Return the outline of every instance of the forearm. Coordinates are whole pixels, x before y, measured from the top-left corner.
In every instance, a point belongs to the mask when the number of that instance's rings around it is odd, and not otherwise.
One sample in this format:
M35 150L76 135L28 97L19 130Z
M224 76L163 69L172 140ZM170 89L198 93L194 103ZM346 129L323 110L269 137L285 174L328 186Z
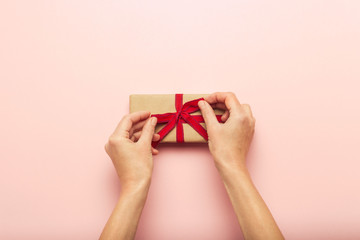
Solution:
M118 202L115 207L108 221L105 226L103 231L99 239L112 239L127 240L134 239L136 232L137 226L144 206L146 201L147 195L149 189L150 183L140 185L133 188L123 188L120 195Z
M245 166L241 167L237 166L225 167L223 166L218 168L228 194L231 201L245 239L284 239L271 213L252 181L250 175Z

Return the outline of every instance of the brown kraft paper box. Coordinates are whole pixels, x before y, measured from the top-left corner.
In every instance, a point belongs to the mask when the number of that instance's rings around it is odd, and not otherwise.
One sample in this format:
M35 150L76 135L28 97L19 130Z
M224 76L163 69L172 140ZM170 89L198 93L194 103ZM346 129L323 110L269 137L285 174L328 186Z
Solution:
M170 112L176 112L175 103L175 94L133 94L129 96L130 108L130 113L138 111L149 111L153 114L161 114ZM184 135L184 142L205 143L208 142L187 123L183 123ZM176 142L176 126L163 138L161 142L174 143ZM183 104L189 101L203 97L204 97L210 94L183 94ZM156 133L162 129L167 123L158 123L155 129ZM215 115L222 115L224 112L224 110L218 109L214 109ZM190 115L201 115L201 111L199 110L197 111ZM205 129L206 129L205 123L200 123Z

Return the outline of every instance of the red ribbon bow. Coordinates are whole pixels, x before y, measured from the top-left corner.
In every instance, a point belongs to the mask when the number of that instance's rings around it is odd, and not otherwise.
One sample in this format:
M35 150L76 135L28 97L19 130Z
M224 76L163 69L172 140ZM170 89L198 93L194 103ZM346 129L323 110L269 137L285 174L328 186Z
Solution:
M183 94L175 94L175 102L176 112L171 113L157 114L152 114L151 117L157 117L157 123L168 123L157 133L160 135L160 139L156 142L152 142L152 147L156 148L160 141L176 126L176 142L184 142L184 138L183 123L187 123L191 125L205 140L208 140L207 130L199 124L204 122L204 118L200 115L191 115L189 114L199 110L198 103L200 100L204 100L204 98L200 98L193 100L187 102L183 104ZM216 115L218 121L221 122L221 115Z

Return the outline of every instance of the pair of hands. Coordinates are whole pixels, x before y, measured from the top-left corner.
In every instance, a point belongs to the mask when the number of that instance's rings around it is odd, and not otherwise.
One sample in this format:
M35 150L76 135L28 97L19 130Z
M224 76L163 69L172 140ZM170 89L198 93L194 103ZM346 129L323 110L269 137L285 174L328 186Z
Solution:
M208 138L209 149L214 159L215 165L220 172L237 169L242 170L246 169L245 159L253 137L255 124L255 119L248 104L240 104L234 93L228 92L217 92L204 97L205 101L200 101L199 106L205 121L209 139ZM140 111L124 116L111 136L105 146L105 150L112 160L124 190L150 184L153 168L153 156L160 152L151 146L151 142L159 140L160 136L154 132L157 121L156 117L150 117L150 112L144 111ZM216 118L213 108L226 110L222 116L223 123L219 123Z
M204 118L209 138L208 142L210 151L213 156L215 164L222 178L223 182L232 204L245 239L284 239L282 234L266 204L257 190L246 167L246 157L254 134L255 120L248 104L240 104L234 93L217 92L205 97L205 101L199 101L198 104ZM157 118L150 117L150 112L137 112L124 116L104 147L113 161L122 185L122 191L119 200L102 232L100 239L134 239L139 219L147 197L153 169L153 160L152 156L158 154L158 150L151 147L151 142L159 140L160 136L154 133ZM219 123L212 108L224 109L225 111L221 118L224 123Z

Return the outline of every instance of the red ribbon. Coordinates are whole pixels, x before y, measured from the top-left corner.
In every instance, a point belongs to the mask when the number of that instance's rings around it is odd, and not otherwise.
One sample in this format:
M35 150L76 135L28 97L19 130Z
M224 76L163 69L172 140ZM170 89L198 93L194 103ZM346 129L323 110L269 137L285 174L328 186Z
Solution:
M183 123L187 123L191 125L205 140L208 140L207 130L199 123L204 123L204 118L200 115L191 115L189 114L199 110L198 103L200 100L204 100L204 98L200 98L193 100L187 102L183 104L183 94L175 94L175 102L176 112L160 114L152 114L151 116L157 118L157 123L167 123L158 133L160 136L160 140L152 142L152 145L155 149L159 143L172 129L176 127L176 142L184 142L184 138ZM221 115L216 115L217 120L221 123Z

